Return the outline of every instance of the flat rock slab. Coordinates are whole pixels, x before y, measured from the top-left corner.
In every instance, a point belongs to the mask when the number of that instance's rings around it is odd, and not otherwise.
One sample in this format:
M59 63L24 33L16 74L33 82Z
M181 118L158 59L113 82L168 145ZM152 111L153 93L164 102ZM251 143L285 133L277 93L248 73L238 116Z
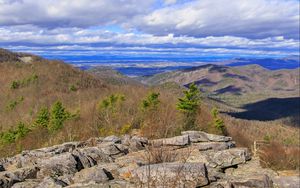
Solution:
M206 167L204 163L159 163L161 164L156 164L144 166L138 168L132 171L132 177L138 182L136 183L141 185L146 184L152 187L184 187L182 186L189 187L197 187L207 185L209 182L207 175L207 171Z
M224 150L235 147L235 143L231 141L227 142L207 142L193 143L192 146L195 147L201 151L211 150L215 151L219 151Z
M210 134L207 133L202 131L184 131L180 133L183 135L188 135L190 139L190 141L195 143L198 142L227 142L232 140L232 138L230 137L218 135Z
M182 135L184 136L179 136L168 138L152 140L150 141L150 145L155 146L153 147L168 146L185 146L189 144L190 143L189 138L189 136L187 135Z

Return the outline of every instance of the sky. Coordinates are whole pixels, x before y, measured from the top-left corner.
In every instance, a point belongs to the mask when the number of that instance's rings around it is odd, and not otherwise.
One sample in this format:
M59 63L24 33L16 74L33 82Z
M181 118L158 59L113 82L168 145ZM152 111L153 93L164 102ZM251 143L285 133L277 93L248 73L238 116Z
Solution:
M0 47L17 51L30 52L46 56L62 57L69 56L101 55L111 60L117 57L130 57L134 59L138 57L147 57L152 59L177 58L186 59L196 57L216 57L225 58L249 56L258 57L282 57L299 54L299 0L0 0Z

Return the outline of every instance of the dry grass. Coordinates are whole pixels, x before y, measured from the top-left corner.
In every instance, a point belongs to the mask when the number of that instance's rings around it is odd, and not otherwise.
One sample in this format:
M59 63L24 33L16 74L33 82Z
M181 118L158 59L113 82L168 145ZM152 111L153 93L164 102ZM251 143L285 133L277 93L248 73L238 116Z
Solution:
M261 159L261 163L263 167L270 167L274 169L275 170L289 170L293 169L294 170L298 169L299 171L300 163L300 148L298 147L288 147L282 146L282 145L275 142L274 142L269 145L266 145L262 147L259 153L260 159Z

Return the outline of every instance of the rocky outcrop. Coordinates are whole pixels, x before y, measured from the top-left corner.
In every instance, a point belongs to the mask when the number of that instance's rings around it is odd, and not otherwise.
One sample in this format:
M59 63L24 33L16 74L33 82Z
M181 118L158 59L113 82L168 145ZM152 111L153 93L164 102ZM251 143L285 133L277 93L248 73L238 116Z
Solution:
M258 159L252 158L247 148L236 148L234 142L231 137L210 134L200 131L184 131L181 136L152 140L143 137L126 135L121 137L111 136L104 138L92 138L84 142L71 142L60 145L28 151L24 151L14 157L6 158L0 160L0 188L8 188L12 187L16 188L63 187L83 188L88 187L143 187L215 187L222 188L231 187L235 188L242 187L258 187L262 188L281 187L299 187L299 177L295 176L291 177L283 177L279 176L273 171L269 169L263 169L259 164Z

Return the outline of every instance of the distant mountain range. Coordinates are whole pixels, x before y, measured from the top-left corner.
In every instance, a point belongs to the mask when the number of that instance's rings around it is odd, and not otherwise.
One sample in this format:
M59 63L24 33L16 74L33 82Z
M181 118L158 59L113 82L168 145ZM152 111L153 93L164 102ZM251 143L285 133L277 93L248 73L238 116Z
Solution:
M262 59L253 59L241 58L237 58L228 62L224 63L228 66L233 66L233 67L237 66L252 65L252 64L259 65L265 68L270 70L289 69L294 69L299 67L300 57L298 56L290 56L285 58L279 59L268 58Z
M273 70L273 71L263 68L262 66L256 65L236 66L232 67L223 65L208 64L206 65L200 66L187 69L163 73L145 77L141 77L140 80L144 83L150 85L158 85L173 82L183 86L186 86L192 83L196 83L203 92L213 97L221 100L230 104L246 104L249 102L255 102L261 99L272 97L291 97L299 95L299 68L290 70ZM239 100L235 99L239 98Z

